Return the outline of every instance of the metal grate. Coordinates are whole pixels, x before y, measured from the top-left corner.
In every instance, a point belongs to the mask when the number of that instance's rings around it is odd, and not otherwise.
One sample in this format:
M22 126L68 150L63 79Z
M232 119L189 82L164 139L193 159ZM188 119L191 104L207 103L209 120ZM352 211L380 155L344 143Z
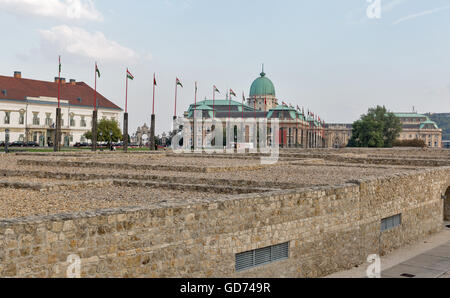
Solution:
M242 271L257 267L263 265L272 263L277 261L284 260L289 258L289 242L277 245L263 248L246 252L241 253L236 255L236 271Z
M400 214L398 215L383 219L381 223L381 231L387 231L399 226L402 224L402 214Z

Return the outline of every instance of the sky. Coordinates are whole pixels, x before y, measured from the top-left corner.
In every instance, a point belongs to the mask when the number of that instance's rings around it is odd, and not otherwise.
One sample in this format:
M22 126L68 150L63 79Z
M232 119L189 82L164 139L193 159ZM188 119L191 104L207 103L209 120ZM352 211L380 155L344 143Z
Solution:
M182 114L194 100L194 83L198 81L198 99L212 98L212 86L216 85L222 93L216 99L223 98L231 87L237 94L240 102L242 92L248 95L251 84L259 75L263 62L268 77L274 82L279 102L283 101L312 111L330 123L352 123L372 106L385 105L390 111L409 112L414 108L420 112L450 112L450 2L446 0L281 0L277 1L259 0L126 0L0 0L1 47L0 75L12 76L14 71L21 71L24 78L52 81L58 70L58 55L62 56L62 77L94 85L94 65L97 60L102 75L98 82L98 91L119 106L125 106L125 72L128 67L136 79L129 82L128 105L130 116L130 133L145 123L149 124L152 106L152 79L155 72L158 85L156 89L156 133L170 130L174 110L175 78L179 78L185 87L178 89L178 116ZM376 9L379 2L379 15Z

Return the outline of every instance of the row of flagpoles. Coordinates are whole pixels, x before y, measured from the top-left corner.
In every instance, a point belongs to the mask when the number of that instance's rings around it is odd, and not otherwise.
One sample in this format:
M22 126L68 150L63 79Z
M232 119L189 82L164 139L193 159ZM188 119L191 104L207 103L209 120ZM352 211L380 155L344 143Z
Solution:
M94 100L94 108L96 111L98 106L97 99L97 78L101 78L101 74L96 61L95 66L95 82L94 89L95 93ZM128 111L128 80L134 80L134 77L127 67L126 74L126 84L125 107L125 113L129 112ZM180 79L176 76L175 87L175 94L174 117L178 116L177 115L177 100L178 86L184 88L184 87ZM308 110L308 117L321 124L326 124L319 116L312 112ZM153 95L152 114L156 113L155 112L155 88L157 85L156 78L156 74L154 74L153 81ZM219 89L213 84L213 111L215 111L215 97L216 93L220 93ZM232 96L237 97L236 93L231 89L229 90L230 98L229 96L230 106L229 115L231 115L231 106ZM197 82L195 82L195 109L197 106L197 95L198 87ZM61 56L59 56L59 73L58 77L60 82L62 66L61 63ZM58 108L60 108L60 84L58 84ZM245 94L243 91L242 106L242 112L244 112L245 98ZM304 108L300 109L297 105L297 110L306 118ZM287 107L294 108L291 104L287 104L282 101L282 105ZM265 104L266 108L265 111L267 111L267 100L265 97ZM256 100L255 102L255 111L256 109Z
M321 118L314 113L308 110L308 119L306 116L304 109L297 106L297 109L309 124L315 127L317 122L324 128L325 122ZM94 105L94 111L96 112L98 107L97 98L97 78L102 77L97 63L96 61L95 66ZM126 83L125 106L125 114L128 114L128 80L134 80L134 76L127 67L126 72ZM184 88L184 87L180 79L176 76L175 85L175 93L174 116L175 120L177 116L177 105L178 87ZM155 115L155 94L157 85L156 74L153 75L153 92L152 115ZM61 63L61 56L59 56L59 69L58 76L59 80L58 87L58 109L60 109L60 88L62 64ZM220 92L216 85L213 85L213 120L215 115L215 107L216 93L220 94ZM231 119L231 107L232 97L237 97L236 93L231 88L229 91L229 116ZM195 100L194 109L197 110L197 98L198 86L196 81L195 84ZM242 118L244 118L244 108L246 99L243 91L242 96ZM282 105L287 107L294 108L291 104L287 104L282 101ZM267 112L267 98L264 99L265 107L265 112ZM255 119L256 117L256 99L254 105Z

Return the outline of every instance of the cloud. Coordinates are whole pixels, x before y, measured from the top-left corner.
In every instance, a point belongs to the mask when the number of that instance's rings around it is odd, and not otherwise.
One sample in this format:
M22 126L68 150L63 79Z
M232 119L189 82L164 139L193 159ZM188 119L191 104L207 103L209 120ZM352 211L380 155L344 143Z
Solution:
M41 17L60 19L100 21L104 20L102 16L95 8L92 0L0 0L1 9L8 12L19 15L31 15Z
M52 52L52 54L64 54L93 59L100 61L125 62L134 63L139 59L139 55L134 51L112 40L108 40L102 32L96 31L92 33L78 27L72 27L65 25L53 27L49 30L39 30L42 40L42 49L47 52Z
M406 21L410 20L427 15L428 15L440 12L444 10L450 9L450 5L449 5L447 6L446 6L434 9L424 11L414 14L409 15L405 17L399 19L392 24L395 25L396 25Z

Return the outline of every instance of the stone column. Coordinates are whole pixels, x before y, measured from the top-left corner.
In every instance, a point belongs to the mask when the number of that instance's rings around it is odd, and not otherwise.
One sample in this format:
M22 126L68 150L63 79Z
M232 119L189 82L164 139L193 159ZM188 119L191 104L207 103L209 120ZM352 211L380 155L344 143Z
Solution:
M94 153L97 149L97 139L98 121L98 111L96 110L93 111L92 126L92 150Z
M124 113L123 136L123 149L125 153L128 152L128 113Z
M149 140L150 151L155 151L155 125L156 115L152 113L151 118L150 136L150 142Z

